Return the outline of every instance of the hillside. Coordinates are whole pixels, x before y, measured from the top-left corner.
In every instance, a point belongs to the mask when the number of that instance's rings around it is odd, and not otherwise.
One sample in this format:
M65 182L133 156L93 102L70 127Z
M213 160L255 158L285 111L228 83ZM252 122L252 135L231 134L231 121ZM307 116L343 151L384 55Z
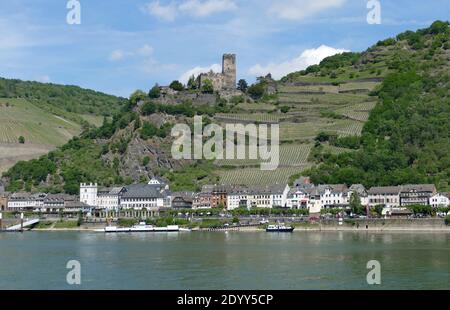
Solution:
M262 81L259 86L266 87L268 82L277 91L257 97L244 95L226 99L193 90L183 91L172 97L151 98L143 92L134 93L128 105L100 128L86 131L78 138L38 160L19 163L5 174L4 179L9 185L8 190L40 190L76 193L79 182L93 181L106 185L145 181L150 175L160 175L171 181L174 190L194 190L207 183L228 183L249 185L282 183L302 174L310 175L315 183L362 183L367 186L425 182L435 183L440 189L448 189L450 138L448 120L450 116L449 107L450 31L447 23L435 22L430 28L404 33L394 38L381 41L363 53L346 53L326 58L319 64L289 75L279 81ZM169 131L174 124L183 123L191 125L194 114L205 116L204 123L214 122L223 124L231 122L279 124L281 130L280 167L272 172L259 170L259 160L176 161L171 158L170 149L172 142Z
M28 160L47 153L56 147L64 144L74 136L79 135L83 129L93 125L101 126L104 117L117 113L124 104L124 99L72 86L66 86L16 80L0 79L0 173L6 170L20 160ZM19 143L19 137L23 137L25 143Z

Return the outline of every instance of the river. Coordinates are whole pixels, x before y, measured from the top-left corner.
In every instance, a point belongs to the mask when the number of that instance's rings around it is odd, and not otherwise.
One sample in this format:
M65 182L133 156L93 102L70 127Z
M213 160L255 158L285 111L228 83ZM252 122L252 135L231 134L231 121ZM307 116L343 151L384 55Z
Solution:
M147 234L110 234L83 232L25 232L25 233L0 233L0 289L221 289L225 290L244 289L450 289L450 234L446 233L301 232L286 234L255 232L203 232ZM367 261L376 260L381 263L381 285L368 285L366 278L368 272ZM69 270L65 266L70 259L80 262L81 285L69 285L65 279Z

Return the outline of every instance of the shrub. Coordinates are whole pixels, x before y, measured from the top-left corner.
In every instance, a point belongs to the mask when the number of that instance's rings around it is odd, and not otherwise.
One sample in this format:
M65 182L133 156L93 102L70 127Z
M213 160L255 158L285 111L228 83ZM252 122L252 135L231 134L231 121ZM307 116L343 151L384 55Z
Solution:
M155 84L149 92L148 96L153 99L155 99L160 97L160 88L158 84Z
M176 91L183 91L184 89L184 87L182 83L177 80L175 80L168 86L172 89Z
M445 219L445 221L446 225L450 225L450 215L447 215Z
M18 140L20 144L24 144L25 142L25 138L22 136L21 135L18 139Z

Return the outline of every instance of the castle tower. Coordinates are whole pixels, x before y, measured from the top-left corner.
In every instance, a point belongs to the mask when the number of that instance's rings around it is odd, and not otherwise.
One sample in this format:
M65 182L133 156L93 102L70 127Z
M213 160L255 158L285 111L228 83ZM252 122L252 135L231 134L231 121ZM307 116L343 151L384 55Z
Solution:
M236 89L236 55L234 54L224 54L223 56L222 67L223 83L222 88L225 89Z
M81 183L80 186L80 202L82 202L88 205L89 206L96 207L97 205L97 194L98 188L97 183L93 184L92 183L86 184L88 183Z

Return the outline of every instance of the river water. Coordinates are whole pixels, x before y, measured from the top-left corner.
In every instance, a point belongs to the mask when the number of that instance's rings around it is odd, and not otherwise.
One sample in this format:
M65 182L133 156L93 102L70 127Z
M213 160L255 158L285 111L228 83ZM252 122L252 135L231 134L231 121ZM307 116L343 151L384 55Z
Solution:
M450 289L450 234L440 233L306 232L295 232L291 234L256 232L204 232L148 234L111 234L80 232L25 232L25 233L0 233L0 289L222 289L226 290L243 289ZM381 285L368 285L366 279L369 270L366 265L369 260L378 260L381 265ZM81 267L81 285L69 285L65 278L70 270L65 267L69 260L77 260Z

